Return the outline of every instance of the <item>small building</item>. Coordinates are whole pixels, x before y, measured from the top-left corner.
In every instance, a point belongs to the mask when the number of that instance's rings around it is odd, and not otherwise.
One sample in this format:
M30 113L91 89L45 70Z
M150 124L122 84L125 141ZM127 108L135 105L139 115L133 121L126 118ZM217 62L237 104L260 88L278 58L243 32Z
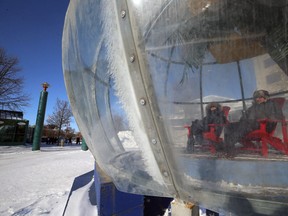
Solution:
M29 122L28 120L23 119L23 112L17 111L4 110L0 110L0 145L22 145L26 143L27 134Z

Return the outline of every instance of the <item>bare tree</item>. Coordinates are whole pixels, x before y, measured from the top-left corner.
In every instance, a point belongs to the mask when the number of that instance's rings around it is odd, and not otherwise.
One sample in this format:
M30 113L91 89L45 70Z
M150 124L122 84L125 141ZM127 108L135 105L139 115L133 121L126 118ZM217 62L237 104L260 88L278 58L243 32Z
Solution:
M27 94L23 93L23 85L24 79L23 77L19 77L18 74L21 70L17 67L18 63L18 58L14 57L9 57L4 49L0 47L0 104L2 109L17 110L22 110L22 108L29 105L29 102L30 98Z
M54 125L57 127L58 131L58 145L60 140L59 139L61 132L62 128L65 124L67 126L69 125L71 121L71 117L73 116L71 108L68 101L61 100L57 98L56 104L54 108L54 111L52 115L48 115L46 122L50 125Z

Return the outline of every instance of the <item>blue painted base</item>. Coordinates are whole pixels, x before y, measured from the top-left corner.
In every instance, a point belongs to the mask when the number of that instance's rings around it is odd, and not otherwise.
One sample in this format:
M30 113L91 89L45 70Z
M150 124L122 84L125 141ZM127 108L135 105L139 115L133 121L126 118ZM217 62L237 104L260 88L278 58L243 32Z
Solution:
M94 178L96 190L96 201L98 209L98 214L101 216L112 216L110 215L117 216L142 216L144 207L144 196L140 195L131 194L118 191L109 177L95 164L95 169Z
M99 216L142 216L163 215L173 198L157 197L131 194L118 191L109 177L95 164L95 170L94 177L96 192L96 200L98 211Z

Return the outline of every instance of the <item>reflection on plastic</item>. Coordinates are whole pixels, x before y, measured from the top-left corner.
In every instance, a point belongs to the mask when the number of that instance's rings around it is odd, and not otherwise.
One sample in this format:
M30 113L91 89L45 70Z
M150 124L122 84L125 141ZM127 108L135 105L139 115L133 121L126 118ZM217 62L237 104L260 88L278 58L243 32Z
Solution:
M287 209L288 197L288 184L287 169L288 161L287 118L288 68L287 21L288 1L258 0L253 1L223 0L208 1L196 0L173 1L131 0L106 1L84 0L71 0L66 17L63 38L63 67L66 86L74 116L89 148L100 166L113 180L118 189L126 192L156 196L176 197L222 213L233 212L239 215L245 215L252 212L268 215L279 215ZM283 98L281 109L284 118L259 120L259 125L273 121L278 123L272 132L267 132L265 125L253 134L243 133L238 137L227 134L228 129L246 115L255 100L253 92L260 89L267 90L270 94L268 99ZM205 107L209 102L218 102L221 106L230 108L226 121L218 124L224 130L219 134L203 134L199 142L194 142L192 151L186 151L187 141L192 142L194 137L189 136L187 129L195 119L203 120ZM208 124L210 132L213 125Z

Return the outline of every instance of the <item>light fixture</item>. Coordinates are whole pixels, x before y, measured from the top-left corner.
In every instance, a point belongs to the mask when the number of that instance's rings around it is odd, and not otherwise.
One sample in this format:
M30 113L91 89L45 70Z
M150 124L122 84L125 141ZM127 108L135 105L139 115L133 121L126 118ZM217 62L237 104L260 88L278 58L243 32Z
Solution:
M42 83L43 90L46 92L47 88L50 86L47 82L43 82L45 83Z

